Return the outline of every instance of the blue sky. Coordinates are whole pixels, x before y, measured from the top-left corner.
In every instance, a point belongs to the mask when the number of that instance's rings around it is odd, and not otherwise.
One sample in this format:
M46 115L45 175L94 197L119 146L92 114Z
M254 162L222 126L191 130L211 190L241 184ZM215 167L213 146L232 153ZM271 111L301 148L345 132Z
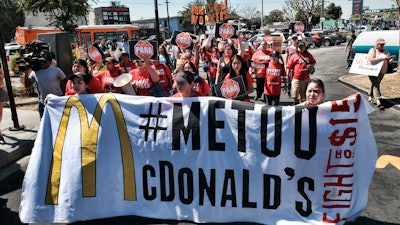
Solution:
M145 19L155 18L154 0L120 0L119 2L125 5L130 8L131 20L138 20L142 18ZM177 16L179 11L180 11L192 0L168 0L169 2L168 6L169 16ZM262 0L228 0L228 4L232 6L238 10L243 7L247 5L255 6L260 9ZM369 6L370 9L390 8L393 3L393 0L364 0L364 6ZM263 0L264 15L266 15L271 11L275 9L281 9L286 0ZM351 15L352 0L331 0L331 2L342 7L343 12L342 19L348 19ZM158 0L158 9L160 18L167 18L167 13L166 0ZM111 1L103 0L98 0L98 3L93 7L109 6ZM220 2L224 0L216 0ZM324 1L328 3L328 0Z

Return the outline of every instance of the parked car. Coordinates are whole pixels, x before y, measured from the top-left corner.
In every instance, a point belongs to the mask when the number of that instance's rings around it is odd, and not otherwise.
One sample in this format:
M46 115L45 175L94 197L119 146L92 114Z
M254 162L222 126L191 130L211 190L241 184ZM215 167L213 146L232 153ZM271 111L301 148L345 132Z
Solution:
M396 56L396 60L389 65L388 72L392 71L398 67L399 54L400 48L399 49L400 41L400 30L379 30L377 31L365 31L359 34L353 44L352 49L352 54L350 57L351 62L354 58L355 54L360 53L368 53L369 50L375 46L375 41L379 38L384 38L386 42L385 47L386 50L389 51L391 56Z
M17 53L19 54L19 51L22 46L17 44L15 44L11 43L13 44L6 44L4 47L6 55L7 64L10 71L11 71L15 68L10 68L13 67L11 64Z

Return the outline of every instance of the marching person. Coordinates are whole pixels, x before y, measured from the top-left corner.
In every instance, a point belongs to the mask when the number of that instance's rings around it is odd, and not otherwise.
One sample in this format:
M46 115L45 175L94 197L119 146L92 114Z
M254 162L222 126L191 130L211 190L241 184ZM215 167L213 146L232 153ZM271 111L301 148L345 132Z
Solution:
M346 55L347 66L345 67L346 69L351 67L351 62L350 58L352 54L352 48L353 44L356 39L355 31L353 30L351 30L351 33L350 38L347 42L345 49Z
M165 63L163 64L157 59L158 60L154 60L154 62L152 66L154 70L158 72L160 79L158 83L158 85L160 85L163 87L159 91L165 93L158 93L158 96L162 97L166 97L170 95L169 92L170 94L172 79L172 74L169 67Z
M382 110L384 107L381 102L381 95L380 84L388 68L388 65L394 61L396 57L395 56L391 57L390 58L390 53L386 50L384 48L386 41L382 38L378 38L375 43L375 44L374 48L371 48L368 53L368 60L372 63L376 63L383 62L383 64L379 73L378 76L369 76L369 78L371 82L371 86L369 92L369 96L368 101L371 102L376 103L377 107Z
M237 77L242 76L243 80L246 90L246 95L235 98L235 100L238 100L246 102L250 102L249 94L251 94L254 90L253 86L254 80L246 69L247 67L244 66L244 63L242 57L238 55L234 55L231 60L232 60L231 65L230 71L224 79L225 80L231 79Z
M144 57L144 58L140 60L136 60L136 62L137 68L132 70L129 72L132 76L132 81L131 81L137 95L142 96L151 96L150 92L152 87L159 82L160 78L159 74L157 72L152 66L149 58L148 57Z
M82 59L75 59L73 63L72 70L73 74L80 72L83 73L88 73L91 78L90 80L89 78L88 89L89 87L91 93L102 93L103 89L100 81L96 78L92 79L92 75L90 74L88 66L86 61ZM75 91L72 84L72 80L70 79L69 78L66 87L65 95L74 95Z
M283 62L280 62L281 56L278 51L272 51L270 62L266 70L266 76L264 88L264 94L266 98L264 100L268 105L279 106L280 102L281 89L283 88L283 92L286 93L287 89L286 82L287 84L287 78Z
M255 100L257 100L261 98L263 94L264 89L265 77L265 73L266 69L264 66L260 66L260 68L255 68L255 65L266 64L264 63L269 63L270 59L270 55L272 52L272 41L266 41L268 42L263 41L258 48L252 57L251 60L255 62L253 65L250 70L252 74L255 74L256 80L256 96Z
M104 63L107 69L106 71L99 72L94 78L98 79L101 82L103 93L108 93L110 92L115 93L119 93L121 90L121 88L112 86L115 79L116 78L121 74L122 74L122 70L121 72L118 65L117 67L118 62L112 57L107 57L104 61Z
M68 77L68 78L71 82L72 88L74 90L74 94L69 94L71 95L90 94L91 92L89 88L89 84L92 79L93 79L91 75L87 73L83 72L76 72Z
M132 61L129 58L129 54L127 52L123 52L121 55L120 59L121 59L119 64L120 70L124 72L125 73L129 73L131 70L136 68L136 64Z
M194 79L194 75L189 71L179 71L176 77L173 78L176 84L177 93L175 93L172 97L196 97L203 96L200 93L194 90L193 89L195 83Z
M316 61L312 54L307 51L304 41L299 40L298 43L297 50L296 54L292 55L287 63L287 74L293 74L291 85L291 92L294 106L299 103L305 101L306 97L305 94L309 78L310 78L310 73L314 68Z
M315 106L323 103L324 102L325 94L325 90L323 81L319 79L313 78L309 80L306 91L306 101L300 104L307 106Z

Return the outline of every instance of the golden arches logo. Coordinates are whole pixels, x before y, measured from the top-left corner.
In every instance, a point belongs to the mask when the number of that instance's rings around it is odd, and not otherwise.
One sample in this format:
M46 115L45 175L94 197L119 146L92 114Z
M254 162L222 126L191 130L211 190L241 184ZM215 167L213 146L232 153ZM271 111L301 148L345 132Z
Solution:
M114 95L110 94L104 94L99 100L90 124L89 124L85 108L80 99L75 96L70 97L66 103L60 123L59 129L56 137L49 177L47 187L45 203L49 205L58 205L59 188L61 175L62 152L64 144L67 127L72 107L76 108L79 114L81 131L81 149L82 187L83 197L94 197L96 194L96 155L99 127L105 104L109 103L113 110L117 126L121 149L122 161L123 166L124 194L125 200L136 200L136 187L134 166L132 150L127 129L120 105Z

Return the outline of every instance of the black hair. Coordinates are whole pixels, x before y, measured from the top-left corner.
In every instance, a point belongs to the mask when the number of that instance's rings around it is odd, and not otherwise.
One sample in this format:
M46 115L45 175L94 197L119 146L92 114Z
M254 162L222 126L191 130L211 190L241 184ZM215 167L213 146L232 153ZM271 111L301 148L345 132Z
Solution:
M232 78L236 77L236 73L233 68L232 66L233 60L237 59L238 60L240 61L242 65L239 72L240 76L244 77L243 78L244 83L246 88L247 88L246 66L244 65L243 58L239 55L233 55L231 59L231 62L229 70L230 78Z
M75 59L73 62L73 64L77 64L82 65L85 69L85 73L88 73L89 75L89 70L88 66L87 61L86 61L82 59Z
M323 93L325 93L325 89L324 84L322 80L317 78L311 78L308 82L307 86L311 83L315 83L320 87L321 87Z

